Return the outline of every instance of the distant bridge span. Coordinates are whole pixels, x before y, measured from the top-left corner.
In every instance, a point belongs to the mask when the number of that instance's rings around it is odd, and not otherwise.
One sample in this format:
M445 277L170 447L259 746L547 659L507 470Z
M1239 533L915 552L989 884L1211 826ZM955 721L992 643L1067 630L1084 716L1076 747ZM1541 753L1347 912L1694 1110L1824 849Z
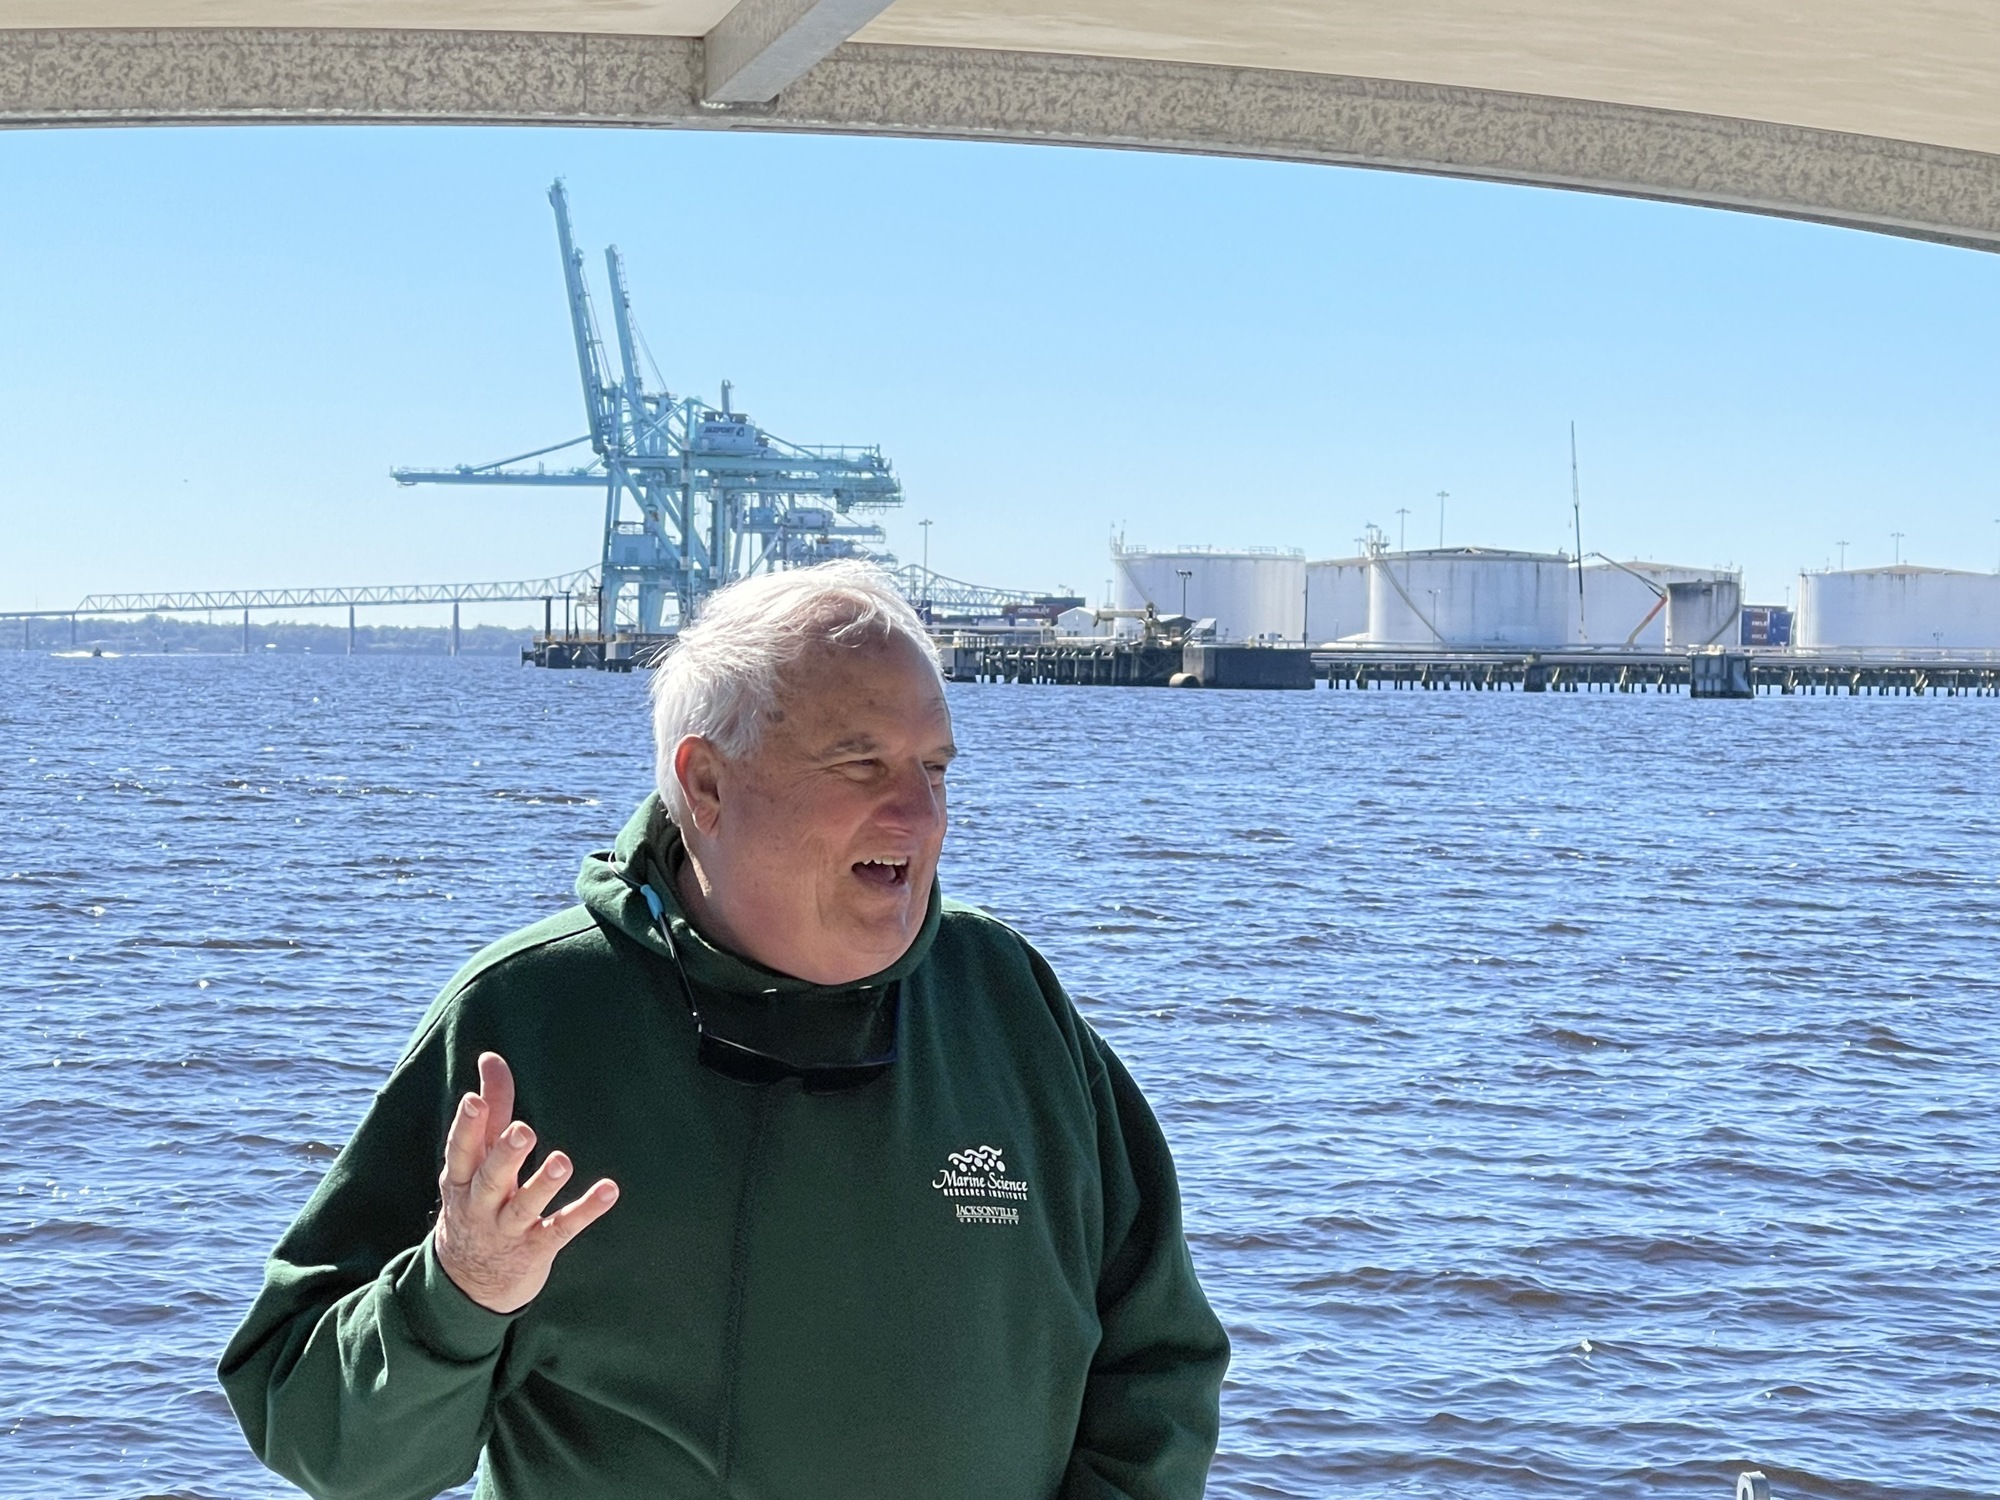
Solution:
M251 610L348 608L349 651L354 645L355 611L363 607L390 607L448 603L452 605L451 652L457 655L460 629L459 606L465 603L526 602L579 598L589 599L594 619L598 575L593 568L543 579L461 584L423 584L106 594L90 594L69 610L0 610L0 619L21 621L24 650L33 619L69 619L73 644L77 621L83 617L200 613L219 611L242 612L245 653L249 651L249 623Z
M527 602L571 596L595 597L598 576L593 568L537 580L457 584L424 584L107 594L91 594L67 610L0 610L0 618L19 619L182 613L284 608L386 607L444 603Z
M417 584L91 594L67 609L0 610L0 619L23 621L128 615L242 612L246 623L251 610L348 608L350 613L359 608L452 604L457 625L457 605L472 603L529 602L563 599L586 600L594 623L600 573L588 568L546 578L498 582ZM1045 603L1049 595L970 584L915 566L904 566L891 573L897 587L913 605L960 614L996 614Z

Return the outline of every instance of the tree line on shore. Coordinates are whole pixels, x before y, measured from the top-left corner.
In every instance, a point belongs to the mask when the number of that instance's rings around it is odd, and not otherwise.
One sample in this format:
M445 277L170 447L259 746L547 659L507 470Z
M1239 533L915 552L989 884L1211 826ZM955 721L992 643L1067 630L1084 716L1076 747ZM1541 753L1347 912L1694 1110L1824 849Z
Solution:
M78 618L73 626L69 617L6 621L0 628L13 636L0 635L0 649L41 651L96 650L126 654L239 654L244 647L242 619L149 615L139 618ZM253 619L248 630L250 651L342 656L349 649L346 623L326 624ZM356 625L353 643L355 655L448 655L452 633L448 625ZM462 655L515 655L534 639L532 629L484 625L462 627L458 646Z

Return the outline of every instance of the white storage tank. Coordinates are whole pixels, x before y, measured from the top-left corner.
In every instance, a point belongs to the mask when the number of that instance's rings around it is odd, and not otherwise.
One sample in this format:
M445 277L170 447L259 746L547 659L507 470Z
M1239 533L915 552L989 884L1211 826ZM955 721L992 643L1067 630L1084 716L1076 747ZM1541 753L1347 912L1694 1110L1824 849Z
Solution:
M1117 607L1125 609L1143 608L1150 603L1161 615L1186 613L1192 620L1214 619L1216 639L1228 641L1299 641L1304 627L1306 568L1303 552L1262 549L1235 551L1190 548L1162 551L1112 546Z
M1801 574L1794 644L1804 649L1961 650L2000 650L2000 575L1911 565Z
M1583 569L1582 633L1573 632L1570 639L1595 646L1664 650L1667 612L1664 591L1673 583L1699 582L1734 576L1726 571L1634 560L1622 564L1596 563ZM1576 605L1571 606L1572 619L1577 615Z
M1564 555L1477 548L1451 548L1404 552L1382 552L1371 559L1367 640L1372 644L1448 647L1563 646L1573 634L1575 570Z
M1368 625L1370 559L1366 556L1314 561L1306 563L1305 634L1314 643L1365 639Z
M1719 645L1737 645L1741 607L1741 583L1734 574L1718 578L1677 582L1668 585L1666 648L1673 652Z

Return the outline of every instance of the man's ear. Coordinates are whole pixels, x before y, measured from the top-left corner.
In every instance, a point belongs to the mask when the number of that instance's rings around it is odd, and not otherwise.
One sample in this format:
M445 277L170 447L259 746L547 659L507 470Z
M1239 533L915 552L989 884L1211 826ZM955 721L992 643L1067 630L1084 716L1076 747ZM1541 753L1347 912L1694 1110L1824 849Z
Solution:
M713 744L699 736L689 735L678 742L672 760L673 771L689 810L690 819L701 833L713 837L719 824L722 808L721 783L723 758Z

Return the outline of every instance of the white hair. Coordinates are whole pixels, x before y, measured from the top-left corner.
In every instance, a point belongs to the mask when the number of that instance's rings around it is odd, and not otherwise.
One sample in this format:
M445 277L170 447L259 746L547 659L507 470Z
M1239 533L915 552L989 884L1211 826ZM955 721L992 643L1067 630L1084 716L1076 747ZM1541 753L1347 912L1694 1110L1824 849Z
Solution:
M896 589L891 575L878 565L856 559L748 577L712 593L653 674L651 686L657 785L672 817L684 824L688 807L673 766L675 749L687 736L701 736L731 760L754 753L777 701L784 673L814 648L861 645L903 638L916 645L933 670L939 670L936 651L918 615Z

